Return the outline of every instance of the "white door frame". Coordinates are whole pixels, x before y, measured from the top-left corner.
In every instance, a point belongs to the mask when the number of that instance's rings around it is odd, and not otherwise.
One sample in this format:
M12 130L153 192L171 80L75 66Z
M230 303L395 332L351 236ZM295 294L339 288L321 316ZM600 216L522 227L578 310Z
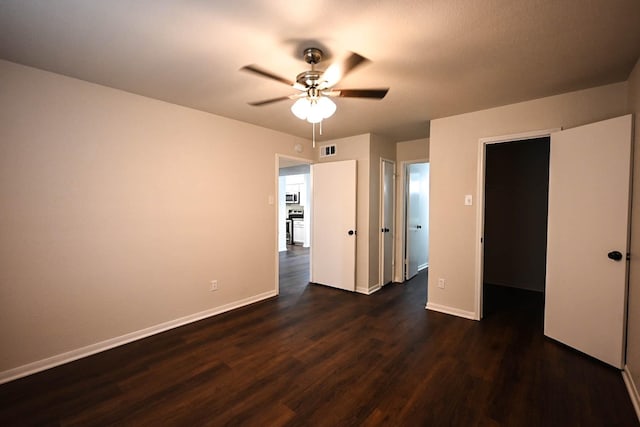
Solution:
M270 196L269 197L269 202L271 201L271 197L275 198L274 208L275 210L275 274L275 294L279 296L279 260L280 256L279 251L279 203L278 199L279 191L279 179L280 159L286 159L300 162L300 164L313 164L313 159L308 159L275 153L275 196ZM312 194L307 195L311 201ZM312 217L311 219L310 217L309 226L311 226Z
M402 213L396 217L396 230L401 230L396 235L396 240L401 250L396 251L395 260L395 268L394 281L401 283L405 282L405 265L406 243L406 223L408 188L406 184L407 178L406 172L407 168L410 164L429 163L429 159L425 158L421 159L416 159L401 161L400 166L400 170L397 177L397 193L403 196L396 199L401 201L401 205L397 210Z
M559 127L552 129L540 130L514 134L483 138L479 139L478 156L476 203L476 252L475 279L476 283L475 290L475 316L474 320L481 320L483 315L483 299L482 301L483 279L484 245L483 246L484 231L485 195L484 186L485 188L486 145L491 144L513 142L546 137L550 137L551 133L561 130Z
M395 278L396 228L396 173L397 173L395 160L388 159L380 157L380 177L379 188L380 192L379 197L379 225L378 230L381 230L384 226L384 201L384 162L390 163L393 167L393 181L392 186L393 192L392 196L391 223L393 227L391 231L392 239L392 247L391 260L392 264L391 268L392 272L392 282ZM379 281L380 287L384 286L384 243L385 237L384 233L379 232Z

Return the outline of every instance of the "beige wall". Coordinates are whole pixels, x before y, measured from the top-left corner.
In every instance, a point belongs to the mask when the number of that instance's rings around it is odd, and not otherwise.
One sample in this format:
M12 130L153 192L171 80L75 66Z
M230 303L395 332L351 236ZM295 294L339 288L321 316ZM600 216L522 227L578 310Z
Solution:
M316 142L317 146L336 144L336 156L319 158L316 148L316 162L329 162L345 160L357 160L357 201L356 205L357 213L356 225L357 229L356 252L356 287L359 292L367 292L369 287L369 193L370 143L370 134L356 136L328 141Z
M276 206L268 204L268 196L276 197L275 154L280 153L300 157L293 145L304 144L303 157L312 155L309 141L251 125L0 60L0 333L0 373L166 322L275 293ZM217 278L220 290L209 292L209 281Z
M415 140L402 142L398 142L396 145L396 157L398 162L406 161L423 160L429 161L429 138Z
M403 272L404 224L404 202L405 180L405 172L403 166L403 162L421 161L429 161L429 138L415 140L402 142L397 142L396 147L396 212L395 255L394 281L399 282L404 282Z
M638 119L640 113L640 59L628 79L629 91L628 106L629 112L634 113L635 124L634 135L634 161L631 230L631 253L629 285L627 342L626 363L628 368L632 375L636 387L640 387L640 127Z
M568 128L622 115L627 112L627 83L614 84L486 110L435 120L431 124L430 147L431 174L430 247L428 298L430 304L450 312L471 317L476 315L475 273L476 269L477 173L479 138L561 127ZM474 206L464 206L465 194L474 194ZM446 289L437 288L437 278L446 278Z

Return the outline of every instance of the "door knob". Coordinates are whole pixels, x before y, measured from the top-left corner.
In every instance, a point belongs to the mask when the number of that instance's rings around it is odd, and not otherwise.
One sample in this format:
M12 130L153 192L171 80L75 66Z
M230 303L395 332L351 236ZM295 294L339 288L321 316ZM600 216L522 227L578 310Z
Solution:
M391 230L388 228L384 228L384 232L388 232L387 233Z
M348 233L348 235L354 235L355 233L355 231L353 230L349 230Z
M623 257L621 252L617 251L612 251L607 254L608 258L614 260L614 261L618 261L622 260Z
M417 229L421 229L422 228L421 225L417 225Z

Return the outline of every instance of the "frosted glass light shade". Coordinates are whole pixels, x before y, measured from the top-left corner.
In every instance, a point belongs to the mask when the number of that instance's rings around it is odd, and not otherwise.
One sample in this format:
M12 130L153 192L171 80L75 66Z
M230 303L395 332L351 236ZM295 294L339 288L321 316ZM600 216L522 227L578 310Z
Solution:
M307 114L306 120L310 123L319 123L324 118L322 113L323 113L321 109L318 105L317 102L312 102Z
M332 100L325 96L322 96L317 101L317 106L320 110L322 114L323 118L328 118L334 114L336 110L336 104Z
M316 99L304 98L299 99L292 105L291 110L294 115L302 120L306 120L311 123L317 123L334 114L337 108L334 102L325 96L322 96Z
M308 111L310 108L310 103L309 99L305 98L300 98L292 105L291 110L293 114L301 120L305 120L307 117Z

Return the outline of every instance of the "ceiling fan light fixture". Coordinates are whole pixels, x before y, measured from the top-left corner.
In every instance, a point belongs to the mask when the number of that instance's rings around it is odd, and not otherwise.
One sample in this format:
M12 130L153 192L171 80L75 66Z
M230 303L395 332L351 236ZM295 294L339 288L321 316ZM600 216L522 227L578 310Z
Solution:
M324 96L317 97L316 99L307 97L298 99L292 106L291 109L292 113L301 120L306 120L311 123L318 123L327 118L331 117L336 112L336 104L328 98Z

